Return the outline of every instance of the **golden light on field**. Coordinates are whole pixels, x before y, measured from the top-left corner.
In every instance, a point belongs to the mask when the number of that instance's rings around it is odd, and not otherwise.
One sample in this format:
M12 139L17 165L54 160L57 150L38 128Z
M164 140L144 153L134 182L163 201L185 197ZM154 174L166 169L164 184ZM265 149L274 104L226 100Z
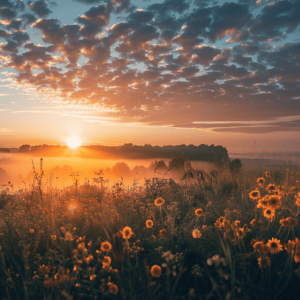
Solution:
M81 146L82 142L78 137L78 136L74 134L74 136L73 134L70 138L69 137L66 141L67 146L74 149L80 146Z

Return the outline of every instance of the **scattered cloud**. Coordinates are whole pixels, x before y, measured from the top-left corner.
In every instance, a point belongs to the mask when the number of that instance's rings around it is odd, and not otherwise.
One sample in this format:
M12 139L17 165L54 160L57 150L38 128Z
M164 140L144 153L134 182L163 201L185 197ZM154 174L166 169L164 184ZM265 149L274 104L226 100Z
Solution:
M142 9L136 7L128 0L73 0L87 5L85 11L67 24L58 19L50 9L56 5L45 1L31 2L25 7L3 0L0 4L0 66L9 70L5 74L11 83L29 87L48 95L59 97L66 106L70 104L85 107L97 106L103 108L98 115L70 113L73 117L84 118L89 115L91 122L112 120L129 123L135 122L147 125L195 128L217 132L260 132L299 131L299 120L277 121L281 118L300 116L299 92L300 88L300 41L296 38L300 23L300 3L295 0L283 0L272 3L268 1L240 0L235 2L225 1L191 1L184 0L144 1ZM26 109L13 112L39 113L47 111ZM37 43L32 32L41 36L42 44ZM60 2L53 10L59 8Z

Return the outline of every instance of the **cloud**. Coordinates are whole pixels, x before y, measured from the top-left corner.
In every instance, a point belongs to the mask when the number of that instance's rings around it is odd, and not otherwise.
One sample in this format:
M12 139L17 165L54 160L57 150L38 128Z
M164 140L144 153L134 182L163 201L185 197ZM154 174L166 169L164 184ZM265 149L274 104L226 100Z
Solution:
M47 18L49 9L45 1L37 1L21 13L14 6L4 7L10 10L0 11L7 17L0 21L0 60L4 68L12 68L16 73L8 75L14 83L27 85L50 96L60 97L67 103L89 106L97 105L106 109L97 118L103 117L120 122L136 122L156 126L172 126L219 132L276 132L281 128L286 131L297 131L300 125L296 119L283 121L279 118L300 115L299 97L300 85L300 44L293 34L298 25L295 15L298 11L298 1L282 0L271 5L264 1L259 5L252 1L225 2L197 1L191 6L191 2L182 0L165 0L155 4L147 2L143 9L137 9L129 1L113 0L109 1L77 0L82 3L93 5L75 19L76 24L66 24L55 18ZM292 42L267 41L267 37L283 39L283 30ZM43 45L35 44L32 32L42 34ZM33 30L24 30L30 23ZM40 16L38 20L31 11ZM273 26L268 26L268 19ZM274 24L276 17L279 23Z
M53 12L47 7L47 2L45 1L40 0L30 4L29 7L30 9L40 17L44 17L48 16L48 15Z

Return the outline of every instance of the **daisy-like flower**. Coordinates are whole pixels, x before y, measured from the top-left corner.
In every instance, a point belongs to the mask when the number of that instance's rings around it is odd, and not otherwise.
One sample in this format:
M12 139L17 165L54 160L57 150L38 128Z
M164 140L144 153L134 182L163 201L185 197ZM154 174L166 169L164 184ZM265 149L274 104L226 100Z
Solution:
M195 210L195 215L199 217L203 215L203 210L200 208L199 208Z
M149 219L149 220L146 221L146 227L148 228L152 228L153 226L153 221Z
M271 177L269 172L267 170L265 173L265 177Z
M296 200L295 204L296 206L300 206L300 196L299 198L296 194L295 196L295 200ZM298 194L299 194L299 193L298 192Z
M291 240L289 240L287 244L284 245L284 249L291 255L293 255L295 251L296 246L296 242Z
M265 184L265 179L262 177L258 178L257 178L256 182L257 182L259 186L263 186L264 182Z
M257 208L261 208L263 209L267 208L268 202L269 195L268 197L268 195L262 198L263 199L258 200Z
M261 196L260 192L257 190L253 190L255 191L251 191L249 194L249 197L253 200L258 200Z
M165 236L167 233L166 229L161 229L159 232L160 237L161 236Z
M154 201L154 204L157 206L162 206L164 204L165 200L162 198L160 197L158 198Z
M276 190L276 188L275 184L269 184L266 189L269 193L271 193Z
M101 244L101 250L104 252L108 252L112 249L112 245L107 241L106 241L102 243Z
M235 232L236 237L240 238L238 239L243 239L246 235L245 229L244 227L242 228L238 228Z
M230 228L230 221L228 220L224 217L219 217L221 218L217 219L215 223L214 222L215 227L219 229L220 230L229 230Z
M263 222L261 220L253 219L250 223L251 226L255 227L261 224Z
M153 265L151 268L150 272L153 277L159 278L161 275L161 267L157 265Z
M110 266L111 262L111 258L108 256L104 256L103 259L102 263L103 267L103 268L108 267Z
M110 282L107 284L109 288L109 293L116 295L118 294L118 286L114 284L111 282Z
M29 231L32 235L34 233L34 229L30 229Z
M275 210L274 210L270 208L266 208L264 211L264 216L269 219L270 219L271 223L272 222L275 216Z
M132 230L129 226L125 226L121 232L123 238L127 240L130 239L133 234Z
M197 239L195 238L201 238L202 234L201 233L198 229L194 229L192 232L192 233L193 238Z
M290 217L286 217L288 218L282 219L279 221L281 225L281 226L286 227L293 227L297 225L298 224L298 220L294 218Z
M258 264L261 269L263 269L271 266L271 262L268 256L263 256L259 258L258 259Z
M263 241L259 241L255 243L254 243L253 247L257 252L261 253L266 254L270 251L269 246L268 244L264 244L264 242Z
M267 202L267 206L270 208L275 210L276 209L282 206L281 200L280 196L272 195L268 197Z
M271 254L275 254L281 251L282 251L283 246L282 245L280 242L281 241L275 238L270 239L272 240L268 240L267 246L268 244L270 251Z

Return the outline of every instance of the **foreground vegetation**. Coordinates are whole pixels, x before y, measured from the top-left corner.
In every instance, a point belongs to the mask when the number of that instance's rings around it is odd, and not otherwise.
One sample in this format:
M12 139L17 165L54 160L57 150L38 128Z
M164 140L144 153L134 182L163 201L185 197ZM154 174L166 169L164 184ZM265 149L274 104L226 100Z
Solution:
M300 185L297 167L281 167L240 170L240 165L230 168L225 166L209 174L192 169L190 164L182 182L178 183L171 179L152 178L142 182L134 181L132 186L126 188L120 181L109 188L101 171L91 185L88 180L83 184L77 181L74 174L74 185L61 190L43 182L42 160L40 170L34 170L35 177L30 188L14 191L12 185L3 187L0 196L0 299L198 299L296 299L299 290L300 278L300 231L299 227Z

